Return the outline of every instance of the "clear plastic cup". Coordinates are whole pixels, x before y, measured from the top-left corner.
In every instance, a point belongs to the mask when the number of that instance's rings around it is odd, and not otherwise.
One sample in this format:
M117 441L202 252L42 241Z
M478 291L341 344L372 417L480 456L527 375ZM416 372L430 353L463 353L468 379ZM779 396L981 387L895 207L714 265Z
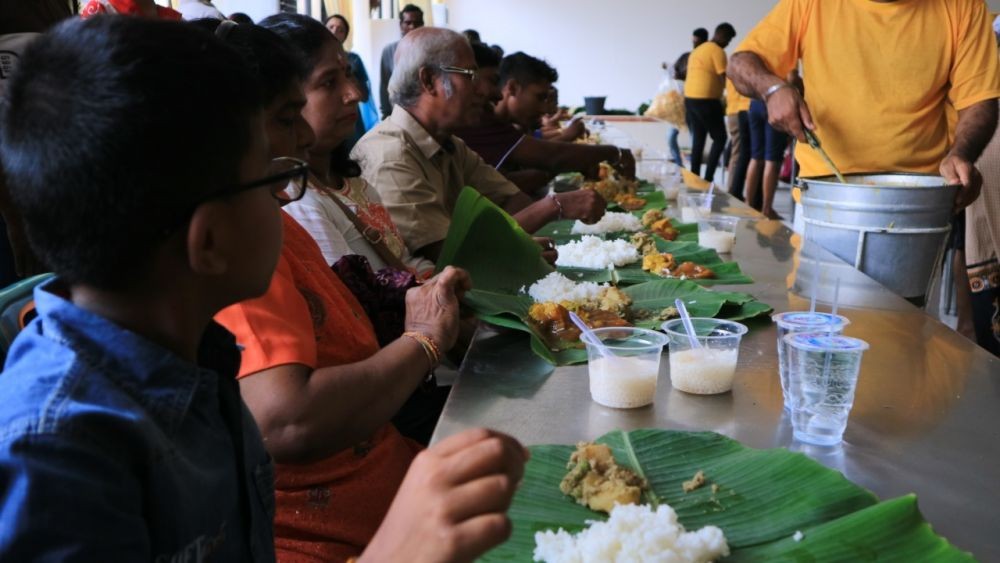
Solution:
M709 217L711 214L711 201L712 197L710 194L699 192L686 191L678 194L678 204L680 208L681 216L681 222L686 223L695 223L700 219Z
M779 375L783 397L784 409L791 411L793 404L793 397L789 390L788 345L784 339L787 334L796 333L819 333L839 336L851 321L845 317L828 313L801 311L794 311L773 315L772 320L777 324L777 346L779 369Z
M849 337L816 333L795 333L786 335L785 340L789 347L789 373L790 391L793 396L792 425L794 438L804 443L826 446L839 444L842 440L852 406L863 353L870 347L865 341Z
M669 338L669 363L672 387L688 393L705 395L729 392L732 387L738 360L739 348L742 336L748 331L746 326L735 322L710 318L692 318L691 321L701 348L693 348L680 318L663 323L662 328Z
M739 219L735 217L718 216L716 217L707 217L698 219L698 244L703 247L715 250L719 253L731 253L733 247L735 242L735 234Z
M668 340L666 336L655 331L631 327L593 329L594 333L603 345L603 349L595 345L585 336L580 337L587 347L590 388L592 399L599 404L613 408L637 408L650 404L654 401L662 351Z
M647 160L636 163L636 176L641 180L654 184L658 188L663 185L668 176L667 167L667 162L664 160Z

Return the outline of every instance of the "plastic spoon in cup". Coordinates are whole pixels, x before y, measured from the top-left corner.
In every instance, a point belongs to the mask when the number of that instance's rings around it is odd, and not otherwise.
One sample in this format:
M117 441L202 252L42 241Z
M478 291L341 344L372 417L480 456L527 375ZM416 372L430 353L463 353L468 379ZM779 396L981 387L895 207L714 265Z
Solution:
M833 302L831 314L835 315L837 314L839 303L840 277L837 277L835 283L834 297Z
M589 343L595 346L600 351L602 356L609 359L613 358L613 354L603 344L597 336L575 312L569 312L569 316L572 321L586 338L585 343Z
M715 183L711 183L705 199L703 203L703 207L710 213L711 212L712 202L714 195Z
M817 296L818 292L819 276L819 268L814 266L813 276L812 281L811 296L810 307L810 314L815 313L816 311Z
M692 349L698 349L702 347L701 343L696 336L695 330L689 314L683 301L679 297L675 301L675 305L681 318L684 327L689 339Z

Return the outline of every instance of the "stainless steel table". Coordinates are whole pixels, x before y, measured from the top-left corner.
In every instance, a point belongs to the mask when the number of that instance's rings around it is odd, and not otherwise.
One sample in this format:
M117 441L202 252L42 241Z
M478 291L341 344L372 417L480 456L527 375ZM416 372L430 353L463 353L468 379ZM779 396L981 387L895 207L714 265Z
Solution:
M750 293L780 311L807 309L817 266L820 301L830 301L834 276L841 277L841 313L853 321L845 333L868 341L872 347L864 356L858 390L842 446L822 448L793 442L790 424L783 412L777 366L775 329L768 320L750 322L751 332L744 338L733 392L709 397L689 395L671 388L668 362L663 360L655 405L633 410L616 410L601 406L590 400L586 365L554 368L531 352L526 334L481 327L463 365L434 436L434 441L471 427L485 426L509 433L527 444L574 443L617 429L653 428L715 431L757 448L785 447L801 451L886 499L916 492L922 512L936 530L958 546L972 552L982 560L1000 562L1000 360L819 248L800 249L800 238L780 223L758 218L739 202L720 196L716 209L753 217L741 222L733 257L757 283L724 288Z

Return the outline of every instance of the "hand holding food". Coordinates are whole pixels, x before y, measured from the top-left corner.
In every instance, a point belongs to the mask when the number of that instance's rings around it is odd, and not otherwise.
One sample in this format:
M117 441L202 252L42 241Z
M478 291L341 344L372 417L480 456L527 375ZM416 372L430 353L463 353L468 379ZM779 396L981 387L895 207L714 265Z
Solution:
M621 149L620 159L615 166L617 170L621 172L626 179L634 180L636 177L636 167L635 158L630 149Z
M406 295L406 312L405 331L419 332L430 338L444 351L450 350L457 340L459 325L459 301L466 291L471 289L471 281L466 271L456 268L449 267L420 286L410 289Z
M581 189L574 191L557 194L553 196L560 205L563 218L570 219L578 219L584 223L593 224L602 218L606 209L606 200L599 194L592 190Z
M578 119L579 120L571 121L563 130L563 139L575 140L586 136L587 131L582 120Z
M484 429L472 429L444 440L419 454L414 460L384 520L360 560L364 562L389 561L431 562L450 561L472 561L491 548L505 541L510 534L511 526L506 513L518 484L522 479L529 452L511 436Z
M532 237L538 245L542 247L542 258L548 263L554 265L558 257L558 252L555 243L552 238L544 237Z

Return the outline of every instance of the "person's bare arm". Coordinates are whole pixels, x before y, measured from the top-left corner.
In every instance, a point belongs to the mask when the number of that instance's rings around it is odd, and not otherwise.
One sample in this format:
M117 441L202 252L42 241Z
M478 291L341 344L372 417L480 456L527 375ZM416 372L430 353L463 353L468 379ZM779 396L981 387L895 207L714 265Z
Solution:
M974 165L993 136L997 126L998 114L997 99L990 99L975 104L958 112L958 121L956 127L955 140L950 150L940 165L940 173L948 183L961 185L961 189L956 199L956 210L960 210L973 202L978 197L982 184L982 177Z
M608 145L587 145L557 142L525 137L517 146L508 158L508 162L527 168L543 169L555 174L566 172L580 172L591 178L596 177L600 162L618 163L620 159L626 159L625 153L629 151Z
M394 415L433 366L420 344L411 338L401 337L367 359L350 364L313 369L301 364L280 365L240 379L242 396L257 422L269 452L279 463L301 463L321 459L369 438ZM441 274L407 293L406 330L419 332L429 337L445 352L453 346L457 335L459 298L469 287L468 274L461 270L447 267Z
M805 141L804 129L814 130L815 126L810 112L803 98L795 88L769 70L762 59L755 53L745 51L734 54L730 60L727 74L741 94L756 99L763 99L766 92L775 85L788 85L773 92L767 100L767 105L769 122L772 126L793 136L801 141Z
M574 191L561 193L533 202L530 197L521 192L510 198L504 207L514 218L523 229L529 233L533 233L550 222L559 219L578 219L589 224L599 221L605 212L606 202L595 190L581 189Z

